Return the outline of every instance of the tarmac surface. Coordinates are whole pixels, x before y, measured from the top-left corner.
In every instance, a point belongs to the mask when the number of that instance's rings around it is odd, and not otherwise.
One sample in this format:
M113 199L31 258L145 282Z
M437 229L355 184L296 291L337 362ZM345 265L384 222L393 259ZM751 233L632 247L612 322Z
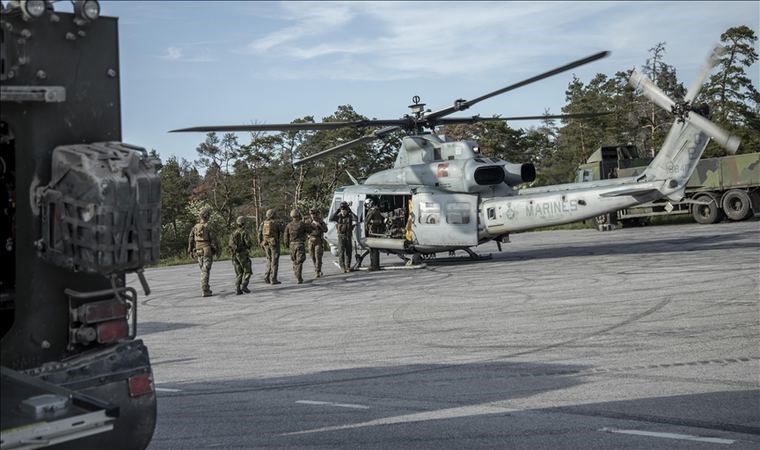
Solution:
M520 233L499 253L492 242L475 250L494 254L491 260L475 262L430 262L423 268L341 274L329 252L325 254L325 277L312 280L312 261L305 262L305 284L295 284L288 255L280 258L280 286L263 284L263 259L254 259L253 293L236 297L231 263L214 262L211 278L214 297L200 298L198 266L179 266L145 271L153 293L140 299L138 333L150 350L158 396L158 423L150 449L241 448L375 448L379 449L570 448L760 448L760 221L755 221L709 225L679 225L625 229L602 233L592 230ZM384 255L382 264L399 266L399 258Z

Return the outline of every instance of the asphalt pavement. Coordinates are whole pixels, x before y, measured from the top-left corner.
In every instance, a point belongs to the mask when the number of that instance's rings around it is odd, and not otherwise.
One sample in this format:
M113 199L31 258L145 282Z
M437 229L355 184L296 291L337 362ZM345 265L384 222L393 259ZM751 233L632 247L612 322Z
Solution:
M482 262L428 260L423 268L405 268L396 256L381 258L388 271L342 273L327 252L323 278L315 279L310 259L305 263L305 284L296 285L288 256L280 258L280 286L263 284L263 259L254 259L252 294L235 296L233 269L229 262L214 263L210 279L214 297L200 298L199 267L191 265L146 270L153 294L140 298L138 335L150 349L158 397L158 424L150 449L240 448L441 449L510 448L662 448L760 448L760 220L712 225L693 224L625 229L608 232L589 230L519 233L499 252L492 242L475 250L493 257Z

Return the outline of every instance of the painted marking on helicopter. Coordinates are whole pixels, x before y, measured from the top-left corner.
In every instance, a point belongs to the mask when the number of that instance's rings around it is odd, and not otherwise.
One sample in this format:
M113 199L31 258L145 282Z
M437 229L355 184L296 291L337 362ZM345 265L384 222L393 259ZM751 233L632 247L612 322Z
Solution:
M512 220L517 216L517 210L513 209L510 202L507 205L506 215L507 219Z
M437 165L437 177L440 178L444 177L448 177L448 170L449 164L447 163L442 163Z
M558 200L554 201L530 203L526 204L526 216L531 217L536 217L538 216L545 217L564 214L569 214L578 210L578 204L577 200L563 201Z

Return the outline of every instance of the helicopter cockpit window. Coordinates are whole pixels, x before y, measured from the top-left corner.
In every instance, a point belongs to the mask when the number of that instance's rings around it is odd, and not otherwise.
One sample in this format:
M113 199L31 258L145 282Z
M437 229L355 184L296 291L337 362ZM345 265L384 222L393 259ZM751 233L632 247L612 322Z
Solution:
M440 210L441 212L440 204L436 202L420 202L420 208L419 223L430 224L436 224L440 223Z
M468 203L454 202L446 204L446 220L448 224L470 224L470 207Z

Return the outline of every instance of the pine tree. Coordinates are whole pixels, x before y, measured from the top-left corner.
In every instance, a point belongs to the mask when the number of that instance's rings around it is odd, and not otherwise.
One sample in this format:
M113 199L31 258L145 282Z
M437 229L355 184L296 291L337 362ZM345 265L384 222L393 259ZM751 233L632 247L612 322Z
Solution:
M740 136L742 140L739 152L747 152L760 151L760 120L757 115L760 104L760 95L747 74L747 70L758 61L758 54L754 48L758 38L752 29L746 26L730 28L720 35L720 40L726 51L718 63L717 72L711 76L699 99L707 103L710 108L711 119L719 125ZM705 153L708 156L721 156L726 152L715 143L711 143Z

